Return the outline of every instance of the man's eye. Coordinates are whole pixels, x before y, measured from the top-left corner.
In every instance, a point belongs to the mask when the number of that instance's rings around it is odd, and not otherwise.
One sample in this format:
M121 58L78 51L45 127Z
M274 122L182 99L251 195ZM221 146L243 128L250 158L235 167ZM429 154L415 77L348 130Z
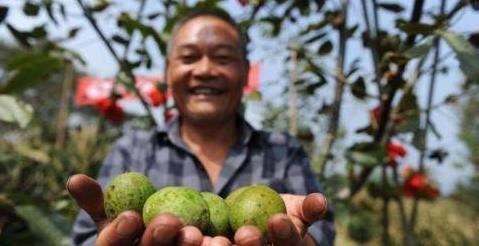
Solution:
M192 55L183 55L179 57L181 58L180 59L185 63L191 63L195 61L196 60L196 56Z
M230 62L234 59L230 56L216 56L215 59L218 63L223 64L225 64Z

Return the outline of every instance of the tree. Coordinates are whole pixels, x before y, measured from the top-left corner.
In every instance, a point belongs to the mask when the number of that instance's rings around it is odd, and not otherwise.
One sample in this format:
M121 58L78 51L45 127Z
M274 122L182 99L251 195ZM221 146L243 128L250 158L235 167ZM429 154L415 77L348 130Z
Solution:
M319 153L318 178L328 178L327 168L333 165L332 159L345 159L344 173L348 179L337 196L339 202L349 203L365 188L382 203L382 244L389 244L390 204L398 205L404 245L414 245L414 228L418 215L420 201L437 197L437 191L426 173L426 158L442 160L446 153L430 148L428 135L439 135L442 129L436 129L430 112L462 95L452 95L439 105L432 105L437 77L441 70L439 64L450 57L441 57L441 48L446 43L454 53L463 73L472 84L479 81L479 52L465 38L453 30L450 22L465 8L477 8L476 1L457 0L449 8L443 0L431 9L426 9L424 0L416 0L409 10L399 1L380 2L375 0L364 0L354 3L361 12L359 21L351 17L355 14L351 9L352 1L342 0L338 2L282 0L269 1L238 1L244 6L243 13L238 19L245 31L257 29L265 30L263 37L274 40L274 48L283 51L282 63L290 65L284 83L284 103L264 121L275 128L275 119L288 119L286 124L291 133L314 143L314 133L321 133L321 125L327 123L322 136L317 136L313 153ZM22 8L24 15L33 18L42 13L48 17L48 23L34 26L29 30L19 30L8 17L9 6L0 6L0 24L7 29L21 46L34 52L11 59L0 84L0 94L16 95L45 82L44 77L64 70L71 64L78 66L82 61L81 56L62 44L67 40L74 40L82 28L91 28L119 66L115 82L125 86L140 98L152 124L151 107L139 92L134 82L135 74L141 69L148 69L163 59L167 46L166 40L177 20L188 10L201 7L222 8L227 1L209 0L186 3L188 1L151 1L143 0L129 4L127 9L120 8L122 3L101 0L90 4L82 0L76 0L77 6L68 6L62 1L43 0L39 1L24 1ZM370 122L355 133L364 140L353 143L345 149L335 151L344 116L342 108L346 97L376 105L372 110L363 113L369 116ZM69 28L60 38L52 39L46 26L68 21L72 11L79 11L87 26ZM398 160L408 153L405 146L416 149L420 154L417 170L412 170L404 177L400 177ZM360 40L364 51L370 53L371 59L363 57L349 57L355 40ZM429 89L426 106L419 103L417 89L419 83L428 83ZM117 30L107 30L103 25L108 15L115 17ZM395 18L395 28L386 27L379 19L386 15ZM380 179L373 183L370 177L378 171ZM356 221L350 228L362 232ZM331 98L317 98L326 91ZM112 94L110 105L114 105L116 95ZM408 210L405 205L410 200L413 208ZM329 92L328 83L334 87Z

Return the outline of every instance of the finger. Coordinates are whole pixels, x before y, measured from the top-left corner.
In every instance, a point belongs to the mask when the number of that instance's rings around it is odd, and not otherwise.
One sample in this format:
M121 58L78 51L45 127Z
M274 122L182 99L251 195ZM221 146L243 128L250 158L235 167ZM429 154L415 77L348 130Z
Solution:
M115 245L133 245L135 241L139 238L143 232L143 223L140 215L135 212L131 211L127 211L122 213L111 223L106 226L98 235L96 244L100 246Z
M150 223L145 230L141 240L141 245L149 246L150 245L176 245L176 238L183 226L180 220L173 215L165 213L156 216Z
M258 246L265 245L265 240L261 232L257 227L253 226L243 226L238 229L239 230L235 233L234 238L235 243L239 246Z
M295 226L289 217L285 214L276 214L271 217L268 221L268 241L276 246L289 245L299 245L301 241L301 237Z
M208 236L204 236L203 238L203 242L202 242L201 246L210 246L212 241L212 237Z
M203 236L200 230L197 228L193 226L186 226L181 229L177 238L177 243L178 245L191 246L199 246L201 245L203 240Z
M327 200L325 196L319 193L313 193L306 196L306 197L303 202L302 207L302 214L301 218L306 225L308 226L319 220L326 214L327 210L328 204Z
M107 223L107 218L104 210L104 206L103 193L101 187L97 181L83 174L78 174L70 177L67 183L67 189L70 194L74 199L80 208L81 208L87 212L96 224L100 232Z
M212 238L211 242L207 245L214 246L230 246L232 245L231 241L227 238L222 236L217 236L213 238Z

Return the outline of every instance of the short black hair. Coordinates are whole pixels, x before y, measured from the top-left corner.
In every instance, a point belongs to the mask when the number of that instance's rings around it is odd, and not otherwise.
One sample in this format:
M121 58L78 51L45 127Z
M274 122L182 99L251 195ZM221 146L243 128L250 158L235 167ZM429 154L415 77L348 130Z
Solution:
M225 11L221 9L217 8L195 8L186 13L175 25L172 30L170 38L167 45L167 57L169 56L173 44L172 44L174 37L180 28L190 21L196 18L201 17L212 17L217 18L224 21L230 25L238 33L239 39L239 43L242 54L243 52L243 57L246 62L249 62L247 58L247 50L248 36L233 18Z

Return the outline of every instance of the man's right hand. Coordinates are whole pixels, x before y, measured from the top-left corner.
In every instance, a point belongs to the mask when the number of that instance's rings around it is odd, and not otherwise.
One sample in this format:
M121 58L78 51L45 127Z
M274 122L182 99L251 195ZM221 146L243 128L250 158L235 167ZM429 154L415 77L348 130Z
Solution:
M91 217L94 221L97 227L98 232L96 245L134 245L138 243L141 245L231 245L231 243L226 237L204 237L198 228L191 226L183 226L180 220L170 214L161 214L154 218L146 228L144 228L142 216L136 212L128 211L121 213L117 218L112 221L108 220L105 213L104 206L103 193L101 187L97 181L83 174L78 174L71 177L67 184L67 189L71 195L76 201L80 208L84 209Z

